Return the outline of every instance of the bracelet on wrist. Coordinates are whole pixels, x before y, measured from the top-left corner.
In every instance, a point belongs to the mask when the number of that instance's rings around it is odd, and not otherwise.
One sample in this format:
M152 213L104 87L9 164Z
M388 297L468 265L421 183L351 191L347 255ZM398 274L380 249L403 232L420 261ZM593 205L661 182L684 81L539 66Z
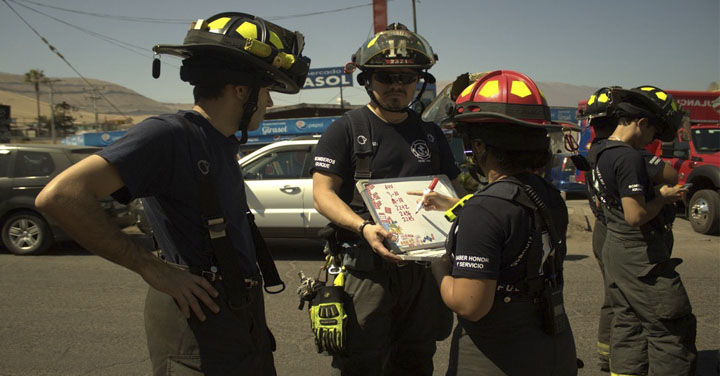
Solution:
M365 220L359 227L359 234L362 235L363 235L363 233L365 226L374 224L375 223L371 220Z

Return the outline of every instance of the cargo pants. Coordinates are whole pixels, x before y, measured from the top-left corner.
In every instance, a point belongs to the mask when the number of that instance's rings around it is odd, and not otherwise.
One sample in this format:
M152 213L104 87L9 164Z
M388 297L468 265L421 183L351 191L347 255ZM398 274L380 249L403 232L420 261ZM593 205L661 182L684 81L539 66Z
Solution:
M645 225L639 229L630 227L619 210L605 207L603 211L607 220L607 236L603 247L602 256L605 267L605 277L614 317L611 330L610 351L610 369L612 373L626 375L668 375L679 376L695 374L697 351L695 346L696 320L680 276L675 269L683 260L670 257L673 237L664 229Z
M215 282L214 286L221 295L213 300L220 306L220 313L214 314L201 303L207 319L203 323L191 312L191 319L186 319L172 297L150 287L145 304L145 326L148 345L154 376L169 375L256 375L271 376L276 375L272 353L275 348L275 341L266 324L265 317L262 286L248 288L249 302L245 308L232 311L227 304L226 295L221 283Z
M607 228L605 224L601 221L596 219L593 231L592 242L593 252L600 269L601 274L603 278L603 289L604 295L602 305L600 309L600 314L598 326L598 333L597 348L599 364L600 368L605 371L609 370L610 343L611 327L613 314L605 276L605 269L602 257L602 251L606 236Z
M343 255L343 263L346 269L344 290L353 300L345 306L348 319L346 326L346 352L342 355L334 356L332 361L333 375L394 375L431 376L433 372L433 356L436 350L436 342L448 337L452 328L452 313L442 302L438 287L428 266L412 262L399 266L382 262L370 249L352 248L356 252L353 256Z

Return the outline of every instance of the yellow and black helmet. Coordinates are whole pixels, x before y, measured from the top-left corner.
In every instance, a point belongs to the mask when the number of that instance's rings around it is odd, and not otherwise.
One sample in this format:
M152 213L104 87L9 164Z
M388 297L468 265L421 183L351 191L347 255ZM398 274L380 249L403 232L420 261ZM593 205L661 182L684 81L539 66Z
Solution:
M602 129L617 125L617 120L613 115L613 103L611 89L623 89L619 86L602 87L596 91L588 98L586 108L580 112L580 117L588 119L589 123L593 128Z
M158 54L169 54L184 58L181 74L181 79L195 85L234 83L252 86L271 86L271 90L286 93L297 93L304 84L310 64L310 59L301 55L304 45L304 36L300 33L291 31L252 15L235 12L225 12L194 22L188 32L182 45L155 45L152 50Z
M633 118L644 117L648 118L657 131L656 138L666 142L672 141L676 135L677 130L682 127L683 119L685 112L670 94L657 87L649 85L643 85L630 90L620 89L611 89L611 93L614 101L614 115L618 118Z

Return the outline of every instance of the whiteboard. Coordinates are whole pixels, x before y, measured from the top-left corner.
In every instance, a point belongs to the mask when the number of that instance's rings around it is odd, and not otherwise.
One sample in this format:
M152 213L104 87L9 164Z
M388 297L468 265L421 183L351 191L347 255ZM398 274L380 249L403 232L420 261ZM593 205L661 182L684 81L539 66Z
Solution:
M446 175L432 175L426 176L385 179L374 179L358 182L356 186L362 197L375 223L380 224L388 231L396 235L396 239L390 243L391 250L396 253L405 253L412 250L442 248L444 244L451 226L450 222L446 220L442 211L428 211L423 208L415 215L417 205L421 197L407 194L408 190L422 192L432 181L436 176L439 180L434 191L447 196L458 197Z

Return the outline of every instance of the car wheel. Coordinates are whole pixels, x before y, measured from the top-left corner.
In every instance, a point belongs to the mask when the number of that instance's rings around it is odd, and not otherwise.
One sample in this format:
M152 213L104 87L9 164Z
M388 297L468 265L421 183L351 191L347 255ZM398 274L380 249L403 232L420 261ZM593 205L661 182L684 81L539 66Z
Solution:
M17 255L24 255L39 254L46 251L50 246L52 242L52 236L47 223L40 215L29 212L17 212L8 216L2 226L2 240L6 248L11 252Z
M698 190L691 198L688 209L688 218L692 226L695 231L704 234L717 234L720 230L720 195L717 191L709 189Z

